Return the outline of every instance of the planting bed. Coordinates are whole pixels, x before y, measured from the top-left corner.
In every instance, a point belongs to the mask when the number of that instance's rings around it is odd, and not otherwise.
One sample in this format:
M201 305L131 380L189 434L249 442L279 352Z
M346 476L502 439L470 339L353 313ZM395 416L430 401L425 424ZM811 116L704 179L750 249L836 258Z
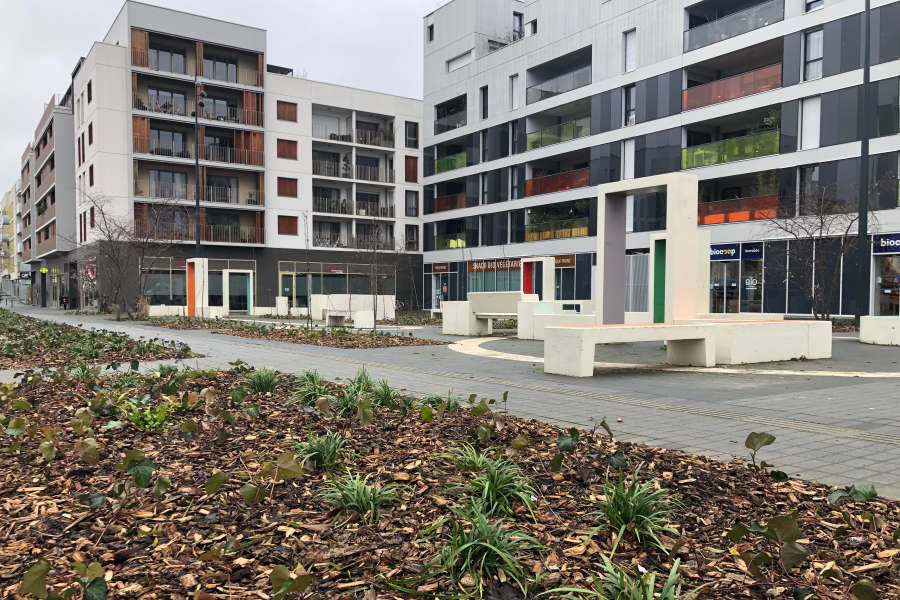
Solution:
M402 312L397 312L394 319L380 319L377 324L381 325L404 326L439 326L443 323L441 319L435 319L431 317L431 313L427 311L406 311Z
M236 322L225 319L208 319L200 317L149 317L145 323L145 325L177 330L195 330L226 329L234 326Z
M684 597L700 585L706 598L806 598L814 587L820 598L846 598L852 586L858 599L897 597L900 504L874 497L866 487L855 490L857 498L828 503L834 488L801 481L774 482L782 476L683 453L616 441L600 426L589 434L513 417L515 398L507 403L435 397L415 401L362 373L353 381L327 382L313 372L297 378L237 366L230 372L164 370L146 377L132 372L110 380L83 369L56 374L52 380L31 376L30 384L0 388L7 453L0 467L0 597L30 597L47 585L59 593L80 574L69 563L83 564L84 582L92 598L279 598L291 570L308 589L285 597L364 599L456 596L483 583L486 597L512 599L560 588L594 588L591 576L610 555L612 565L634 579L653 571L662 600ZM637 466L657 504L672 510L667 521L654 512L660 549L646 533L639 544L637 521L617 529L600 513L603 501L625 503L626 495L602 484L630 481ZM387 498L377 511L342 511L323 497L332 481L342 482L349 474L367 477L359 491L378 482ZM458 540L472 530L492 536L511 562L465 572ZM499 473L509 476L499 483L511 491L509 506L497 492L480 505L464 486ZM682 585L682 596L666 595L662 587L674 566ZM795 567L771 568L761 550ZM588 593L553 591L542 597L591 597ZM314 452L315 437L330 435L330 447ZM755 434L747 443L758 448L773 440Z
M379 331L371 333L359 333L346 328L321 328L307 329L303 327L286 327L258 324L236 324L226 331L214 332L219 334L259 339L266 339L275 341L349 349L374 349L407 346L445 345L447 342L414 337L410 335L393 335L389 332Z
M0 310L0 369L18 369L69 365L81 361L96 363L103 362L110 363L115 362L126 363L134 360L147 361L194 357L189 346L178 342L155 339L146 340L142 338L135 340L125 334L103 330L86 330L69 325L46 320L32 318L6 310Z

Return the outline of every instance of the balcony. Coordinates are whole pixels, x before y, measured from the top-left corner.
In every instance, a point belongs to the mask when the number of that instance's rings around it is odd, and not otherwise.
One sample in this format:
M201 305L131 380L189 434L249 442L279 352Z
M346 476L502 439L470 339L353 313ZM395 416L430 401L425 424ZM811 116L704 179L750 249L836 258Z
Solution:
M258 206L264 206L264 191L241 188L220 187L212 186L202 186L200 190L200 200L206 202L235 205ZM180 200L195 201L196 186L189 184L178 184L143 181L134 181L134 196L139 197L166 200Z
M313 197L313 211L317 212L334 214L349 215L353 214L352 201L329 198Z
M312 171L313 175L329 177L333 177L350 178L349 165L341 163L324 161L313 161L312 166Z
M225 243L234 244L265 244L265 229L261 228L241 226L201 225L201 242ZM141 238L163 240L174 242L191 242L196 241L196 222L187 222L182 224L168 223L149 223L141 221L135 221L135 234Z
M777 64L691 88L683 91L683 111L691 110L779 88L782 86L782 64Z
M350 247L363 250L377 250L392 251L396 249L394 237L374 236L366 236L360 235L352 237Z
M548 146L590 135L590 121L591 117L587 116L573 121L557 125L538 131L527 134L526 143L526 149L531 150Z
M356 179L366 181L386 183L395 183L395 173L393 169L387 169L383 168L366 166L355 164Z
M23 207L23 205L21 201L16 203L16 215L21 215Z
M352 136L349 129L342 126L335 126L318 123L312 123L312 138L336 141L348 142L352 142Z
M193 154L194 144L181 142L138 137L133 137L133 152L136 154L146 154L174 158L189 159L193 159Z
M464 167L466 166L466 152L464 151L459 153L441 158L435 160L435 166L434 170L436 175L437 174Z
M256 70L240 68L232 64L226 64L222 62L214 62L210 60L204 60L201 72L200 71L199 76L205 79L256 87L263 87L263 74Z
M434 249L438 250L466 248L465 233L457 233L453 234L435 235Z
M394 218L395 214L395 207L392 205L382 205L376 202L361 201L357 199L356 204L355 214L359 216L363 216L387 218Z
M390 148L394 148L394 139L393 132L372 131L368 130L356 129L356 134L355 139L356 143L366 145Z
M779 153L780 131L775 130L762 133L686 148L682 150L682 169L687 169L724 163L770 155Z
M187 99L182 102L166 102L160 103L156 97L151 98L146 94L140 94L134 93L132 100L132 109L139 111L175 116L188 117L195 108L194 100ZM204 108L198 117L203 120L260 127L264 126L263 112L248 110L240 108L227 108L218 110L214 108Z
M436 119L434 122L434 135L437 135L451 131L458 128L466 126L467 122L467 112L463 110L460 112L455 113Z
M181 55L173 53L163 53L156 51L143 50L136 48L132 48L132 65L136 67L141 67L153 71L192 76L196 73L196 63L194 59L188 59Z
M526 89L526 104L530 104L568 92L590 84L591 82L591 65L587 65L574 71L563 74Z
M52 220L56 217L56 203L49 204L46 198L37 204L37 215L35 221L37 229L41 229L44 225ZM41 209L42 205L44 207L43 212Z
M347 248L346 238L341 234L333 233L331 234L318 234L313 237L313 247L332 248Z
M750 32L780 21L784 20L784 0L771 0L733 13L684 32L684 52L689 52L731 38Z
M42 172L41 181L37 186L35 197L40 199L55 183L56 171L45 167Z
M526 197L585 187L590 186L590 168L585 168L577 170L561 173L528 180L525 183L525 193Z
M211 162L234 164L255 166L264 167L264 151L252 150L222 146L207 145L203 147L203 152L202 159Z
M526 225L525 230L525 242L546 240L588 236L588 232L589 218L580 218L536 224Z
M699 203L698 208L698 225L707 225L750 221L755 220L772 219L776 217L778 205L778 195L773 195L765 196Z
M52 234L49 238L38 242L36 248L37 248L35 256L37 258L50 253L57 249L57 236Z
M466 207L466 193L460 193L458 194L435 198L434 203L434 212L440 212L464 208Z

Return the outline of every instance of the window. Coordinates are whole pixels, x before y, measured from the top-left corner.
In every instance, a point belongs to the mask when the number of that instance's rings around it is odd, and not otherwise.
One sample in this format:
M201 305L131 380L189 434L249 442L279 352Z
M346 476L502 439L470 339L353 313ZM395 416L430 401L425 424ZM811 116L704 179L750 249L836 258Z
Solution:
M298 235L298 217L279 215L278 218L278 235Z
M296 179L279 177L277 179L277 195L284 197L298 197L298 180Z
M287 159L297 160L297 141L277 139L277 157Z
M821 78L823 73L823 42L824 34L823 30L817 30L812 32L807 32L805 40L805 57L804 80L808 81Z
M467 65L471 62L472 56L471 50L451 60L447 61L447 73L452 72L461 68Z
M405 216L410 217L417 217L419 213L418 204L418 192L414 191L406 191Z
M88 145L92 145L93 143L93 132L92 123L90 123L88 127Z
M95 208L90 206L89 215L90 228L94 228L95 226Z
M480 91L481 105L481 119L486 119L488 116L488 86L483 86Z
M409 183L418 183L418 166L417 157L413 156L405 156L405 181Z
M87 101L89 104L92 100L92 81L87 82Z
M519 129L519 119L510 122L511 139L510 146L510 154L513 155L518 153Z
M511 185L511 198L515 199L519 198L519 188L520 184L519 179L519 169L515 167L510 167Z
M531 35L536 35L538 31L538 23L536 19L531 22L530 23L530 30Z
M481 162L488 162L488 150L489 130L486 129L481 131L481 152L482 150Z
M513 14L513 21L512 40L516 41L524 37L524 14L515 12Z
M820 96L802 99L801 130L801 150L811 149L820 147L821 100Z
M434 39L434 25L432 24L427 26L427 42L431 43Z
M824 0L806 0L806 13L816 9L820 8L824 6Z
M634 172L635 160L635 138L623 140L622 167L622 179L633 179L635 176Z
M89 186L93 187L94 183L94 168L92 164L90 167L89 165Z
M297 104L281 101L277 101L277 107L276 116L277 120L296 122L297 120Z
M631 85L624 88L624 125L627 126L634 125L636 121L636 85Z
M418 251L418 231L419 229L417 225L405 225L406 251Z
M414 122L405 122L406 142L406 148L418 149L419 145L418 123Z
M636 68L636 30L632 30L624 34L624 73L633 72Z
M511 110L517 110L519 107L519 79L518 74L510 76L510 100L511 98L510 107Z
M489 173L481 173L481 204L484 205L488 204L488 183Z

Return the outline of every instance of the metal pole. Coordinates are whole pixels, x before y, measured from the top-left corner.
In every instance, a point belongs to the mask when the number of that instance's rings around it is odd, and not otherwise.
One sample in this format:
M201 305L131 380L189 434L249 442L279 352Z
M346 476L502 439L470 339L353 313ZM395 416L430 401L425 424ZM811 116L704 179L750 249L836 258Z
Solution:
M868 315L869 309L871 278L871 262L868 229L869 164L869 129L870 79L870 0L865 1L863 94L863 130L861 134L861 152L860 163L859 196L858 261L859 277L857 295L857 304L855 316L855 324L859 328L861 316Z
M200 204L200 189L199 152L199 127L198 123L200 106L199 105L197 92L199 85L195 75L195 109L194 113L195 121L195 233L196 237L195 248L195 254L196 258L201 258L201 228L200 217L201 213Z

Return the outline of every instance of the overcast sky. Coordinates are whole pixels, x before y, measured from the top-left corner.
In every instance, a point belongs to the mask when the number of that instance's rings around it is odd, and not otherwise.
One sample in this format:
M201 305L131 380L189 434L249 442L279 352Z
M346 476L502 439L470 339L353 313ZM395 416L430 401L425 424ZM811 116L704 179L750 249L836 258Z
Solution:
M436 0L218 0L212 2L190 2L170 0L143 0L148 3L260 28L267 30L268 62L294 69L296 75L306 69L310 79L422 99L422 76L421 18L435 8ZM125 0L0 0L0 21L4 26L0 41L0 81L6 81L7 90L0 98L0 195L9 190L19 176L21 156L28 142L32 140L45 103L55 93L65 93L71 81L71 73L79 57L85 56L94 42L103 39Z

